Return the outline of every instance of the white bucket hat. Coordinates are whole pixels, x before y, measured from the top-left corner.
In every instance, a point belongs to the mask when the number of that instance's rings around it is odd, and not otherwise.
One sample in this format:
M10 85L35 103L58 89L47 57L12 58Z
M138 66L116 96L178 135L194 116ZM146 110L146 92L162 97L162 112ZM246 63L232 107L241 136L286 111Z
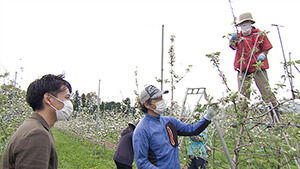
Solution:
M256 21L254 21L252 16L251 13L244 13L240 15L239 18L239 22L236 24L239 25L244 22L247 21L251 21L253 25L255 22Z

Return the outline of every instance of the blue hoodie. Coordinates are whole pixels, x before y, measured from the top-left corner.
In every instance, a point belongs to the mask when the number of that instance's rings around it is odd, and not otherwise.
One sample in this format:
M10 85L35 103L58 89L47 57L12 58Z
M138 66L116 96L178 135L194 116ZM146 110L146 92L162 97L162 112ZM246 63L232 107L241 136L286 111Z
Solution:
M194 124L190 124L184 123L172 117L162 116L158 117L152 116L146 113L144 118L140 121L135 130L133 136L133 145L134 153L136 164L139 169L154 169L158 168L163 169L180 169L180 165L178 148L178 144L177 135L182 136L189 136L198 135L209 125L211 121L209 121L204 118L198 122Z

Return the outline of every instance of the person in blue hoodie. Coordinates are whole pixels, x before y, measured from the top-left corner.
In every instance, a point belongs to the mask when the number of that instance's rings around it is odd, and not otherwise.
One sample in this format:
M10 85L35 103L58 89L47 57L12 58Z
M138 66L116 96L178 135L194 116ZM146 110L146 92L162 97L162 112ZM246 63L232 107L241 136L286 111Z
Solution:
M132 169L132 165L134 158L133 148L132 143L132 138L133 132L136 126L132 123L128 123L128 126L122 131L121 136L121 137L118 143L117 148L113 157L117 167L117 169Z
M165 110L166 104L162 97L163 94L168 93L168 91L161 91L153 85L149 85L142 91L139 98L139 102L141 109L145 114L137 126L133 134L133 147L136 164L138 169L180 169L180 164L178 146L178 141L177 136L190 136L199 135L202 131L206 129L217 112L216 111L216 107L214 106L209 107L205 116L199 121L194 124L190 124L184 123L172 117L164 116L160 116Z

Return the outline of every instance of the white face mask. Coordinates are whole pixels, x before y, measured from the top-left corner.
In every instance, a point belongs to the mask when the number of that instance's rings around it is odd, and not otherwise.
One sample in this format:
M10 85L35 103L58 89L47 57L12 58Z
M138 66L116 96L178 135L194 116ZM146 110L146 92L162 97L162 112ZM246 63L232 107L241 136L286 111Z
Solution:
M166 104L164 100L160 100L162 101L159 101L155 103L154 103L156 107L155 111L154 109L153 111L158 114L160 114L164 113L164 112L166 108Z
M56 116L58 121L67 120L71 115L73 111L73 105L71 101L69 100L62 101L54 96L52 94L52 98L53 97L64 105L62 109L59 110L55 108L55 107L50 104L50 105L56 112Z
M251 34L252 26L251 22L245 22L240 25L242 33L244 36L249 36Z

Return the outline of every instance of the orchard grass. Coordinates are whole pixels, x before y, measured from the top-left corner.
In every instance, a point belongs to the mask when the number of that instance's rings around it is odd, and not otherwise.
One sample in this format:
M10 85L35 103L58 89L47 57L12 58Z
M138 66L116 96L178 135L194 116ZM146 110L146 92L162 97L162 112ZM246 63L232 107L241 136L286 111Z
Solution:
M63 133L56 129L51 129L54 137L56 148L58 159L58 168L61 169L101 169L105 168L110 169L117 168L113 160L114 151L106 148L105 151L103 158L103 149L101 146L97 146L97 154L95 158L94 153L94 149L95 145L87 140L79 139L75 136L70 135Z
M103 149L101 146L97 146L97 154L95 158L94 153L94 143L88 141L77 137L71 134L66 134L56 129L52 129L55 141L57 151L58 159L58 169L72 169L76 168L85 169L94 169L101 168L115 169L116 166L113 160L114 151L107 148L105 149L104 158L103 155ZM246 168L253 169L259 167L268 169L277 168L279 163L273 159L268 159L268 157L258 156L258 157L247 160L240 164L238 168ZM208 159L209 161L214 163L217 168L222 166L226 168L230 168L226 157L222 152L216 151L212 149L211 155ZM180 156L181 167L185 169L188 167L189 159L187 155L188 137L184 137L185 140L181 151ZM212 143L221 150L222 150L220 142L218 142L217 133L214 133ZM233 142L227 142L228 149L231 150L235 148ZM248 151L256 151L259 155L260 148L248 149ZM296 169L295 163L291 162L291 168ZM241 155L239 159L243 159L247 158L247 155ZM135 163L133 165L133 169L137 169ZM208 164L212 167L215 166L212 164ZM234 155L233 153L229 154L233 157Z

